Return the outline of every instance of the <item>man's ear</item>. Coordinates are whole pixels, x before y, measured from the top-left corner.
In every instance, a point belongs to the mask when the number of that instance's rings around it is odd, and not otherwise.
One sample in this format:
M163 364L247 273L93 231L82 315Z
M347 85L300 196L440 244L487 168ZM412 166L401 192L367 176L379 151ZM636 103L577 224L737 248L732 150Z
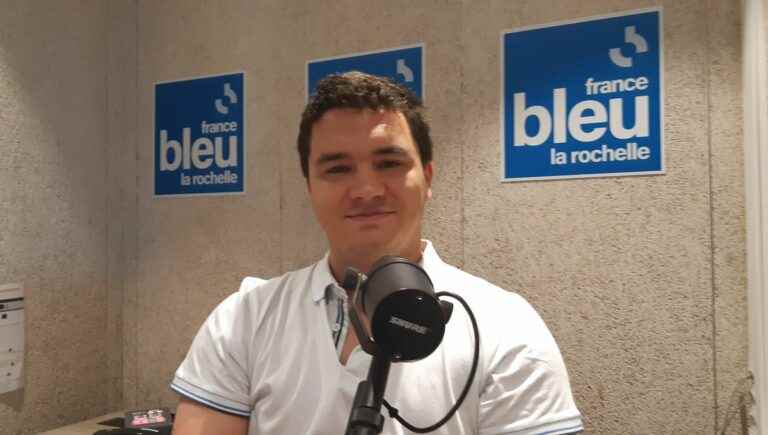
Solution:
M430 162L425 165L423 170L425 179L427 186L427 198L431 200L432 194L431 185L434 171L433 166L433 162Z

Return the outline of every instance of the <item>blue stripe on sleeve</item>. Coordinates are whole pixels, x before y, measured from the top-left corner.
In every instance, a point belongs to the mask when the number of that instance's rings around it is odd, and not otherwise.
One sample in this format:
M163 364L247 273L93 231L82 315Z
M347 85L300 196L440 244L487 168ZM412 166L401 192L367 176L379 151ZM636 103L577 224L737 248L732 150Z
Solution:
M250 417L250 412L247 412L214 402L191 392L175 384L171 383L170 386L176 392L186 397L202 404L213 408L217 410L243 417Z

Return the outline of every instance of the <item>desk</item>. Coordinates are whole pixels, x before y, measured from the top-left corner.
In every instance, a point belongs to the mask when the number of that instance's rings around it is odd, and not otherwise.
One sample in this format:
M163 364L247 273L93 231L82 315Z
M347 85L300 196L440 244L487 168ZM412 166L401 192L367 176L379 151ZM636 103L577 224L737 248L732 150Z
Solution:
M91 435L98 430L107 429L114 429L114 427L97 424L100 422L118 417L125 417L125 411L118 411L81 422L42 433L41 435Z

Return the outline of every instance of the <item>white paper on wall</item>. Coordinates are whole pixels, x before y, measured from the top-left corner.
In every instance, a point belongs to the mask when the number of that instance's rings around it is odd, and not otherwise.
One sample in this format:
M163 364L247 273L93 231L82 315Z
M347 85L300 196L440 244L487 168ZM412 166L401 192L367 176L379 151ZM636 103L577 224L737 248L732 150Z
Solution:
M21 284L0 285L0 394L23 388L24 331L24 296Z

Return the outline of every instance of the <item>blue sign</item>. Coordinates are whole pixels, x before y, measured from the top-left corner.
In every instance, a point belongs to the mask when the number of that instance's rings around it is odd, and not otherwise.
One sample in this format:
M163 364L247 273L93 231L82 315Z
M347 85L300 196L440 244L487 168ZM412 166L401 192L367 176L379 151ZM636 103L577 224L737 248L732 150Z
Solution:
M202 194L216 194L244 192L244 73L225 75L155 84L155 196Z
M387 77L408 88L423 100L424 96L423 87L423 45L374 52L362 53L333 58L316 60L308 62L307 83L307 94L311 96L314 92L317 82L328 75L342 73L350 71L359 71L375 75Z
M508 181L663 173L663 126L661 16L660 8L568 23L515 30L503 34L503 180Z

